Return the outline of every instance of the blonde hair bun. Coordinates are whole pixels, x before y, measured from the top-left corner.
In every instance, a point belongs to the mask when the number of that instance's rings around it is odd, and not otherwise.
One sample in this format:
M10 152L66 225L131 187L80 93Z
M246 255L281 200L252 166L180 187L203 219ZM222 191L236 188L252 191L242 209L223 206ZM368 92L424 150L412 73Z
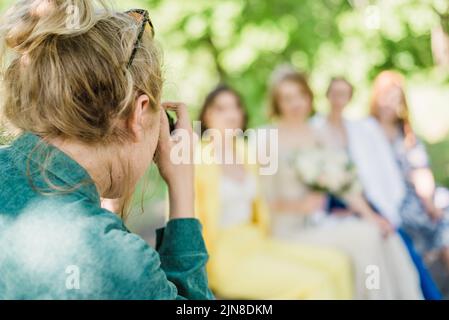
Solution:
M37 46L49 36L68 35L75 35L84 33L95 25L97 21L106 15L111 12L109 2L102 0L19 0L4 14L1 25L0 31L5 45L9 48L21 53L31 50Z
M23 131L28 131L44 137L60 136L90 143L125 141L129 136L129 131L124 124L133 111L135 99L140 93L150 97L152 109L158 110L163 81L161 68L162 60L159 49L155 42L151 33L146 32L143 36L132 64L129 68L128 63L138 35L139 21L127 14L114 11L110 2L105 0L18 0L0 21L0 61L1 95L0 103L1 117L7 126Z

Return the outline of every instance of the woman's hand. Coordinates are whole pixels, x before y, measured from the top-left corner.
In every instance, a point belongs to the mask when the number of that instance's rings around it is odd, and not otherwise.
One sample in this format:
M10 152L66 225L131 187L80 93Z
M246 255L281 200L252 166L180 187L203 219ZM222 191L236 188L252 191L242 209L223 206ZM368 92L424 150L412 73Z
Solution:
M381 231L382 235L385 237L387 237L395 232L395 230L393 226L388 220L377 214L372 214L366 218L368 221L373 223L378 226Z
M274 212L285 213L310 215L318 212L324 209L327 197L323 193L313 192L301 199L295 200L282 200L274 201L270 203L270 209L274 211Z
M323 210L325 207L327 199L327 196L323 193L315 192L311 192L304 200L305 209L304 212L309 214L313 214Z
M159 142L156 152L155 161L162 177L168 185L170 213L170 219L187 218L194 217L194 141L194 137L186 105L182 103L172 102L162 103L161 121ZM176 131L170 136L168 119L165 110L170 110L175 112L177 117ZM180 156L179 152L171 152L176 146L176 150L188 153Z
M358 214L359 216L368 221L373 223L378 226L382 233L384 237L393 234L395 230L394 226L386 219L373 210L360 192L357 194L353 194L345 196L345 200L348 204L351 210Z
M428 214L434 222L438 222L443 219L444 213L444 212L442 209L438 208L432 203L432 205L427 207L427 212Z

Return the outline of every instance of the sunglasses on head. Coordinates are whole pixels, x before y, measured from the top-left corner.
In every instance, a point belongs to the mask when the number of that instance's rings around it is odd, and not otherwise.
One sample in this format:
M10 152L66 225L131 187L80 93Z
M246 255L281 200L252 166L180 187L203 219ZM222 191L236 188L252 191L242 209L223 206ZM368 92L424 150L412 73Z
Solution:
M153 38L155 34L153 25L149 16L149 11L142 9L133 9L126 12L129 16L131 16L139 25L137 37L134 43L133 49L129 60L126 67L130 68L133 63L138 50L140 45L142 41L143 36L146 31L150 33Z
M146 32L150 33L153 38L155 35L154 27L151 20L149 16L149 11L142 9L133 9L125 12L125 13L134 18L139 25L137 37L134 43L133 49L129 60L127 64L128 70L132 65L142 41L144 33ZM170 133L175 130L175 122L172 116L166 111L167 118L169 123Z

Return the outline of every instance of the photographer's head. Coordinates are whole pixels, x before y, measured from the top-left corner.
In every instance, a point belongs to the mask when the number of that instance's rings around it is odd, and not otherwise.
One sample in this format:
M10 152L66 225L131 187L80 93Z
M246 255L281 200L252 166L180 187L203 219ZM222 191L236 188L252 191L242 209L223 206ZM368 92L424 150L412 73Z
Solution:
M21 0L5 13L0 26L0 35L3 85L2 100L2 112L7 124L18 130L33 133L66 152L90 172L102 197L115 198L125 196L143 174L152 160L158 143L160 128L160 97L163 84L160 53L153 39L153 31L145 19L145 12L117 13L104 1L80 0Z

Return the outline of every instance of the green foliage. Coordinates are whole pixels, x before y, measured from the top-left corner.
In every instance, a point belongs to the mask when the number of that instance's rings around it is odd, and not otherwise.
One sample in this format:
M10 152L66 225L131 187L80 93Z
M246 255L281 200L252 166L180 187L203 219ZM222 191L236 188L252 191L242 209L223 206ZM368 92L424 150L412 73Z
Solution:
M437 89L433 92L442 92L448 89L448 74L435 67L431 47L431 30L440 25L449 31L449 0L238 0L131 0L117 2L120 9L139 6L148 9L156 29L156 37L164 50L166 81L164 98L182 100L192 107L194 116L207 92L220 82L227 82L243 94L250 116L250 126L262 125L267 120L265 111L267 86L272 72L278 65L288 63L309 74L312 86L317 96L316 106L319 111L326 111L326 102L323 96L330 77L336 75L344 75L356 85L356 95L348 113L350 117L362 116L366 113L371 82L377 73L385 69L398 69L406 75L410 89L412 118L419 134L433 143L442 142L431 146L437 176L448 176L445 164L449 162L449 155L443 150L449 129L449 114L446 97L441 94L431 95L430 100L422 99L421 89L426 85ZM1 10L13 0L0 0Z
M265 120L263 108L267 83L274 68L279 64L288 63L311 74L312 82L321 92L328 78L336 73L346 75L355 82L366 86L379 71L388 68L398 69L408 76L431 69L433 65L430 37L430 29L440 22L433 8L436 1L372 1L377 4L379 24L373 29L366 26L372 16L369 7L350 5L358 1L338 0L279 0L275 1L261 0L211 0L207 1L195 0L167 0L163 1L147 0L142 2L151 11L155 21L156 29L160 28L158 39L163 43L168 57L182 55L185 62L184 68L196 84L201 77L205 82L192 89L198 93L187 95L193 105L198 106L207 90L220 81L229 82L244 94L250 111L252 124L259 124ZM170 68L171 60L166 59Z
M438 143L428 145L427 149L432 160L432 166L437 182L437 184L449 187L449 135L447 138Z
M227 82L240 91L245 99L250 116L250 125L256 126L266 122L265 110L267 86L272 72L278 65L288 63L309 74L312 85L317 95L316 108L321 111L327 109L323 96L330 77L336 75L345 75L356 85L356 98L349 111L349 115L360 116L366 112L371 82L380 71L387 69L396 69L405 74L414 91L410 100L412 112L420 116L412 116L419 134L435 142L444 138L449 131L449 112L445 98L438 94L431 96L432 104L423 106L420 89L425 84L447 91L447 73L441 72L434 65L431 44L431 30L446 23L444 13L449 9L449 0L388 0L370 1L336 0L245 0L180 0L143 0L143 5L150 10L156 28L158 40L162 42L165 51L168 83L167 97L182 98L197 110L207 92L220 81ZM448 176L445 164L449 162L449 155L442 152L432 152L436 172L441 182ZM443 124L431 114L443 115ZM439 131L435 132L434 119L439 121ZM433 145L436 150L445 147L444 143ZM426 116L421 116L425 108Z

